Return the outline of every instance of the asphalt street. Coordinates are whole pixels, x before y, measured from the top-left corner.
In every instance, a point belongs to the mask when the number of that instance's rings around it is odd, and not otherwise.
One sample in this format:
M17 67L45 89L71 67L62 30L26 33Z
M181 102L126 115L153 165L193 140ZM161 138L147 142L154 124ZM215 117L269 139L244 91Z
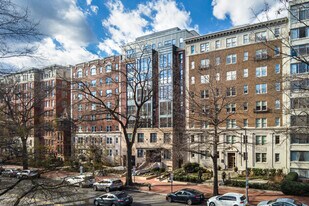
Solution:
M42 185L42 188L30 194L25 196L22 200L19 205L28 206L32 205L51 206L53 205L58 206L64 205L67 206L79 205L80 206L86 206L93 205L94 198L100 196L106 192L92 190L92 188L83 188L68 186L64 186L54 189L49 189L53 186L59 183L59 181L41 178L35 183ZM127 191L133 198L133 206L165 206L170 205L174 206L187 205L182 203L168 203L165 198L165 195L158 194L146 192L132 191ZM6 194L1 196L0 197L0 206L8 206L13 205L17 197L21 196L25 192L34 184L29 180L23 180L18 186ZM14 178L6 178L0 177L0 190L14 183L18 179Z

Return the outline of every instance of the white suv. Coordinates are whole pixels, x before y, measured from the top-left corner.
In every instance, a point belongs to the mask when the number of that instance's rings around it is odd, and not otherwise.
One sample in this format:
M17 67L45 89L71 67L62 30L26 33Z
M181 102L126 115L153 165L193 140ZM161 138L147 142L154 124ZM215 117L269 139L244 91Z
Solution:
M67 177L65 180L68 184L77 186L82 187L91 187L95 181L94 177L93 176L79 175L80 176L71 177Z
M112 190L118 190L122 189L123 185L122 181L119 179L104 179L104 180L97 182L96 181L93 185L93 188L95 191L100 190L105 190L106 192L110 192Z
M236 206L234 205L241 206L246 206L247 202L246 198L243 194L235 193L227 193L221 196L216 196L209 198L207 202L207 206Z

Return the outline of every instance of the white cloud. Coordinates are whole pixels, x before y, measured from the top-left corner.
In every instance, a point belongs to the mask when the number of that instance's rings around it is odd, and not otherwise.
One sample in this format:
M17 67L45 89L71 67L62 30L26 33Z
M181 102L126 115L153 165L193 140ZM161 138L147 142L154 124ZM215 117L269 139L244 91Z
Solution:
M257 21L256 16L260 17L262 21L263 20L277 18L287 15L284 12L279 14L275 11L280 8L280 5L283 6L280 1L274 0L233 0L232 4L230 0L212 0L213 11L213 15L217 18L222 20L229 16L231 20L233 25L240 25ZM264 12L266 7L269 7L267 14Z
M97 14L97 13L99 9L99 7L94 5L91 5L90 8L93 13Z
M86 2L87 6L91 5L92 1L93 0L86 0Z
M136 37L142 36L151 32L163 30L174 27L192 29L190 13L184 9L182 5L177 4L175 0L154 0L139 4L138 4L136 8L131 10L123 8L124 6L120 0L109 0L106 5L110 12L110 15L101 22L103 26L107 31L110 37L100 42L98 48L109 54L115 52L120 52L121 50L120 46L128 42L134 41ZM199 29L196 25L194 29Z
M42 40L32 43L38 47L38 49L34 55L39 57L38 59L20 58L15 58L4 61L19 67L39 67L54 64L62 64L64 65L73 64L84 61L88 61L99 57L84 49L90 44L88 43L97 41L89 27L86 20L86 16L76 4L75 0L57 0L49 1L33 0L29 1L19 0L13 0L18 5L28 7L31 12L31 16L35 19L40 21L38 28L45 36ZM87 3L91 3L91 1L87 1Z

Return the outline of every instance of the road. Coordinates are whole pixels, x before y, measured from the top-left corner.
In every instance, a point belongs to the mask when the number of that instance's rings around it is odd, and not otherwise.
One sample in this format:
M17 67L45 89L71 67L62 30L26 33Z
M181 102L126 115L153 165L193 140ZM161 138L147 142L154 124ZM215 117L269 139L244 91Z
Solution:
M92 188L83 188L68 186L60 187L56 189L45 189L50 185L59 183L59 181L41 178L36 182L42 185L42 189L39 190L23 198L19 205L27 206L38 205L44 206L59 205L71 206L75 205L84 206L88 206L93 205L94 198L106 193L101 191L93 191ZM158 194L145 192L133 191L125 191L132 195L134 201L133 206L165 206L169 205L176 206L182 206L187 205L180 203L168 203L165 199L165 195ZM0 196L0 206L8 206L13 205L17 197L18 197L30 188L32 184L30 180L23 180L18 186L8 193L4 195ZM1 177L0 190L7 185L11 184L15 181L17 181L16 178L5 178Z

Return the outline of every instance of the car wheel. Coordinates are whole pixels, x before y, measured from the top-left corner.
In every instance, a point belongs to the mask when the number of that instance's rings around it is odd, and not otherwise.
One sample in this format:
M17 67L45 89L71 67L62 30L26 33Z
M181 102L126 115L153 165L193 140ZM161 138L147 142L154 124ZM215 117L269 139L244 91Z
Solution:
M108 187L104 190L108 193L110 192L110 188Z
M97 186L94 186L93 189L94 191L98 191L98 190Z
M116 204L112 204L111 206L116 206Z
M170 196L169 198L168 196L167 201L171 203L172 202L172 198Z
M192 205L192 200L190 198L188 201L187 199L187 204L190 205Z
M215 206L215 203L214 202L210 202L209 205L210 206Z
M100 205L98 201L94 201L94 205L99 206Z

